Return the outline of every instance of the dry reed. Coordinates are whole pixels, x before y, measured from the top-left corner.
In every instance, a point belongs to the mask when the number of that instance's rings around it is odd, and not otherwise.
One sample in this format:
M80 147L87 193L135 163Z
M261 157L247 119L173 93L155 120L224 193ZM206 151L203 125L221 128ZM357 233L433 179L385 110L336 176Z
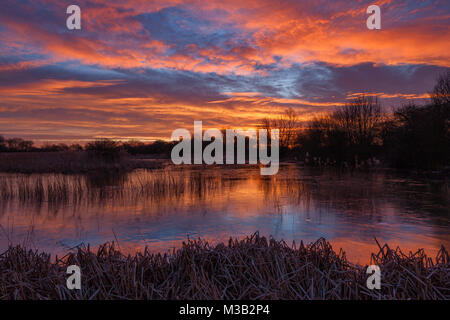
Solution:
M422 250L406 255L398 249L394 250L384 245L377 254L372 254L372 262L380 266L382 273L381 290L369 290L366 286L366 267L350 264L342 251L335 252L330 243L323 239L309 245L289 246L285 242L263 237L256 233L240 241L230 239L227 245L223 243L213 246L202 240L189 240L180 248L168 254L155 254L146 249L141 253L125 256L112 244L105 244L94 250L89 247L80 247L53 262L49 254L24 249L20 246L11 247L0 256L0 299L7 299L450 299L449 257L447 251L442 247L434 261L426 256ZM73 264L80 266L82 271L82 290L68 290L66 286L66 267Z

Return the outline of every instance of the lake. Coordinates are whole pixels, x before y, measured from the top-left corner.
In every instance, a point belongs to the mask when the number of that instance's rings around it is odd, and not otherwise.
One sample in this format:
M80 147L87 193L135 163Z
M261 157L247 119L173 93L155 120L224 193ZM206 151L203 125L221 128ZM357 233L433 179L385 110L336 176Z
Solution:
M381 244L387 243L393 248L399 246L405 251L423 249L433 257L442 244L450 248L449 225L450 191L448 180L416 178L395 171L359 172L344 172L334 169L303 168L293 164L283 164L276 176L261 176L258 167L227 168L171 166L153 171L139 170L124 174L117 173L80 175L43 174L39 175L0 174L0 251L5 250L9 244L19 244L60 255L73 247L83 243L95 246L108 241L117 241L122 251L132 253L149 246L152 251L164 252L180 246L183 241L200 237L212 243L227 241L231 236L240 238L258 231L263 235L298 243L302 240L308 243L323 237L331 241L335 249L343 248L350 260L356 263L368 263L372 252L377 251L376 237Z

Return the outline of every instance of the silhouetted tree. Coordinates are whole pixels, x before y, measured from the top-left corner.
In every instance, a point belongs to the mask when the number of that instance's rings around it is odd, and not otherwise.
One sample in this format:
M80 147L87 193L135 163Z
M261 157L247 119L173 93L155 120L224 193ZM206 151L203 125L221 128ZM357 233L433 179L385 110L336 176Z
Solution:
M91 158L92 158L109 162L120 160L121 152L120 144L116 141L109 139L103 138L88 143L85 148Z
M450 70L445 73L440 75L434 88L433 92L431 93L431 97L435 105L444 105L449 106L450 102Z
M332 113L332 114L314 118L307 129L300 134L298 138L304 154L309 153L313 159L318 157L320 162L342 163L344 161L355 163L355 164L361 160L367 160L375 155L381 143L379 136L381 129L381 107L377 99L370 96L360 96Z
M395 110L392 119L386 122L383 131L383 144L386 158L396 167L410 167L426 169L440 168L444 166L448 166L450 162L450 102L449 98L450 88L450 71L439 77L431 95L431 103L424 106L419 106L412 104L401 107Z
M298 133L299 125L298 115L292 108L288 108L277 118L266 118L261 121L260 128L268 131L269 136L272 129L279 129L279 135L280 155L286 155L291 150L295 147L296 139Z
M3 142L2 144L5 151L16 152L31 151L33 148L34 142L32 141L26 140L19 138L14 138L6 139L6 141L3 137Z
M6 149L6 141L4 137L2 136L0 136L0 152L3 151L7 150Z

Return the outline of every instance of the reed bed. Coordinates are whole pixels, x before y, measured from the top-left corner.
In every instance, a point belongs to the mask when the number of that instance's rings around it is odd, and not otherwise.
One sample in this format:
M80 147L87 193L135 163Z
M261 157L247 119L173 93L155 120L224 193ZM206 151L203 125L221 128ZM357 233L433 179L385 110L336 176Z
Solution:
M105 161L99 158L93 158L89 156L88 152L82 151L62 151L58 152L20 152L0 153L0 172L17 173L62 173L66 174L85 173L93 172L101 170L106 171L130 171L139 168L154 169L163 167L166 160L162 159L140 159L126 154L113 161Z
M105 244L94 250L88 246L78 247L62 258L51 259L49 254L28 250L20 246L12 246L0 256L0 299L199 299L383 299L450 299L449 253L442 247L434 260L427 257L422 249L415 253L403 254L400 249L393 250L387 245L379 246L379 252L372 255L372 262L379 265L382 273L381 290L369 290L366 286L366 267L352 264L348 262L343 251L334 251L330 243L323 239L311 244L288 245L284 242L265 238L256 233L242 240L230 239L227 244L220 244L213 246L202 240L188 240L180 248L165 254L152 253L147 247L143 252L125 256L111 243ZM73 264L80 266L82 271L82 290L69 290L66 286L66 267Z
M221 188L224 183L222 177L213 175L206 175L180 171L181 173L174 175L169 171L165 170L151 171L142 170L138 175L122 174L114 174L94 176L84 175L75 175L53 174L40 175L16 174L0 175L0 200L7 201L16 200L22 203L35 202L63 203L76 205L85 202L96 202L109 199L117 199L126 198L130 199L180 197L188 194L192 196L204 196Z

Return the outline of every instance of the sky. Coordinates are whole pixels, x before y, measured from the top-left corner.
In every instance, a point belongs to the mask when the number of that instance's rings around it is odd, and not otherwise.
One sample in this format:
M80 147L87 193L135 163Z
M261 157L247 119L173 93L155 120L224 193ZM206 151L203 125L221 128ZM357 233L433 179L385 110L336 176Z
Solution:
M51 142L84 142L97 138L154 140L159 139L169 140L173 129L182 128L193 129L193 121L203 121L204 128L247 128L256 126L264 117L276 117L289 107L293 108L304 122L319 114L333 110L361 93L376 95L386 110L411 102L425 103L438 75L450 69L450 2L446 0L377 1L321 0L292 1L257 0L173 0L163 1L135 0L103 1L3 0L0 4L0 135L34 140L38 143ZM76 3L81 9L81 30L69 30L66 26L66 7ZM373 4L381 7L381 30L369 30L366 25L368 6Z

